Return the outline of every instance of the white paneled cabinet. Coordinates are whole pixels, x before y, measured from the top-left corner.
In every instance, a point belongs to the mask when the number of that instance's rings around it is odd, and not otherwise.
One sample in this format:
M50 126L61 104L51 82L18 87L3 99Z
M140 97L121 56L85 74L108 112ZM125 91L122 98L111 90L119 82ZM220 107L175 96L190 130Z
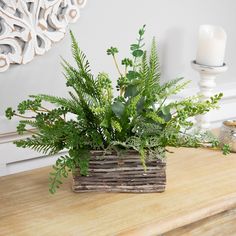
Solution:
M29 149L17 148L8 137L8 141L3 141L3 136L2 138L2 142L0 142L0 176L7 175L19 172L33 169L38 168L45 166L52 165L59 156L63 154L63 152L53 156L46 156L39 153L31 150Z

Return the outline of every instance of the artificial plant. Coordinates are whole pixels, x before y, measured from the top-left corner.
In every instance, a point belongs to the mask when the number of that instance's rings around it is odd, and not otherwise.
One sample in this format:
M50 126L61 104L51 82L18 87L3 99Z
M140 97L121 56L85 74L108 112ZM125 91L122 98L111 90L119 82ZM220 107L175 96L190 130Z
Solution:
M68 154L60 157L56 162L50 175L50 192L54 193L61 183L62 177L67 177L69 172L79 167L81 175L87 175L90 155L90 150L114 150L118 152L132 149L140 153L141 161L145 169L145 160L147 155L156 158L164 158L168 146L181 147L201 147L207 144L213 147L219 147L217 139L206 133L189 134L189 130L194 124L188 119L216 108L222 94L215 95L206 101L200 101L198 96L191 97L176 101L169 101L170 97L185 88L188 82L184 82L182 77L165 83L160 82L161 75L157 52L155 39L153 39L149 57L144 47L144 41L145 25L139 30L137 41L130 46L131 56L122 60L120 66L117 59L118 49L113 46L106 51L113 59L119 75L116 88L119 92L118 96L113 96L112 81L108 74L100 73L95 77L91 72L89 62L79 47L74 35L70 32L72 43L72 52L75 63L74 67L65 60L62 61L68 94L68 98L41 94L30 96L30 99L21 102L18 106L16 111L11 108L6 109L6 115L10 120L14 115L22 118L17 127L18 134L31 133L30 137L14 142L19 147L30 148L48 155L52 155L63 150L68 150ZM48 108L48 103L56 105L52 108ZM228 148L224 146L224 153L228 152Z

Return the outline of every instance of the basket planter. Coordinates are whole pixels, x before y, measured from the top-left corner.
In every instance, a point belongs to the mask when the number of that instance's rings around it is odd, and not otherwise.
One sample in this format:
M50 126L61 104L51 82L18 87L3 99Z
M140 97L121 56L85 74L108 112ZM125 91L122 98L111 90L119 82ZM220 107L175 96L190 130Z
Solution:
M166 181L166 164L165 160L158 157L154 159L148 159L146 163L147 168L145 172L140 159L140 157L138 153L134 151L130 151L126 153L119 156L115 153L109 154L104 155L102 151L95 151L91 152L91 156L89 164L89 176L81 176L79 173L79 169L76 169L73 174L73 184L72 188L74 192L92 192L96 191L115 192L137 192L135 193L161 192L165 191Z

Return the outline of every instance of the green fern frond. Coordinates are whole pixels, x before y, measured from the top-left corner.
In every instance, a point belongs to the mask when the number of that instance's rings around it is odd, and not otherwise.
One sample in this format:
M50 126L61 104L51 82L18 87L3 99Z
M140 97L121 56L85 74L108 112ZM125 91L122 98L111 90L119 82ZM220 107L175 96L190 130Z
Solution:
M77 110L78 112L78 103L77 103L74 101L70 99L65 98L56 96L41 94L34 96L30 96L32 97L36 97L42 99L44 101L61 106L67 108L70 112L75 113Z
M62 65L62 66L64 70L64 75L67 80L66 86L67 85L68 87L72 87L76 92L85 86L86 86L85 81L82 77L78 70L72 66L65 60L63 58Z
M49 191L52 195L53 194L56 192L57 188L59 188L62 183L62 179L68 177L69 172L73 171L75 168L75 161L67 155L63 156L61 156L56 162L56 163L53 167L53 169L54 171L50 173L49 180Z
M158 93L160 98L167 97L174 95L178 93L184 89L190 82L191 81L187 81L180 83L178 83L184 79L185 78L181 77L167 82L162 85L156 92Z
M159 60L157 52L156 41L154 37L152 41L151 52L149 62L149 77L153 79L154 81L155 79L155 82L159 84L160 82L160 75L161 77L160 69Z
M146 51L145 51L142 57L142 60L139 73L142 80L143 80L148 77L149 73L149 68L147 60L147 55Z
M99 99L99 94L97 88L96 90L96 85L95 81L93 77L90 73L90 65L87 59L86 60L86 55L81 51L75 38L71 30L70 32L72 43L72 53L75 60L77 64L79 70L77 74L77 80L79 80L81 82L82 79L84 79L84 83L82 85L85 93L95 96L96 99ZM67 62L66 65L67 68L63 67L67 70L72 68L71 67ZM77 90L79 89L77 86Z
M27 125L30 125L32 127L37 128L38 126L36 121L34 120L23 120L19 121L19 123Z
M89 63L87 59L86 60L86 56L80 49L74 35L72 31L70 31L70 34L72 42L72 54L75 60L80 71L85 74L90 73Z
M157 123L164 124L165 122L165 121L162 117L158 116L155 112L152 112L150 111L145 114L146 117L151 119Z
M100 101L101 99L101 94L99 90L96 85L96 81L94 79L93 75L92 75L88 73L80 73L82 72L77 70L66 61L64 60L62 65L64 69L65 73L65 77L67 80L67 85L73 88L80 98L84 97L83 98L83 100L88 100L89 97L92 102L92 100L96 103Z
M114 130L120 133L122 131L122 127L120 123L118 123L120 122L114 119L111 120L111 125Z
M17 147L28 148L30 148L38 152L45 154L52 155L57 153L61 150L58 150L57 146L55 146L55 143L51 142L53 143L46 142L42 139L40 138L42 137L37 137L33 135L31 138L28 138L24 140L18 140L13 143L16 144Z

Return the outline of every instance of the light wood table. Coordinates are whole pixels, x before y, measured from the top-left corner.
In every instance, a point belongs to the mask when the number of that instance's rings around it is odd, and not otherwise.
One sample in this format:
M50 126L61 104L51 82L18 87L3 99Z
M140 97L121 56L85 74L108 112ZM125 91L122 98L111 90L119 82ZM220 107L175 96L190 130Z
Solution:
M68 179L56 195L49 195L48 190L48 167L0 178L0 235L5 236L13 235L32 236L38 235L61 236L85 236L89 235L94 236L132 235L137 236L162 235L215 235L221 235L228 236L236 234L236 153L225 157L220 152L200 149L182 149L173 149L175 154L168 154L167 181L167 189L165 193L140 194L112 193L72 193L70 186L70 179Z

